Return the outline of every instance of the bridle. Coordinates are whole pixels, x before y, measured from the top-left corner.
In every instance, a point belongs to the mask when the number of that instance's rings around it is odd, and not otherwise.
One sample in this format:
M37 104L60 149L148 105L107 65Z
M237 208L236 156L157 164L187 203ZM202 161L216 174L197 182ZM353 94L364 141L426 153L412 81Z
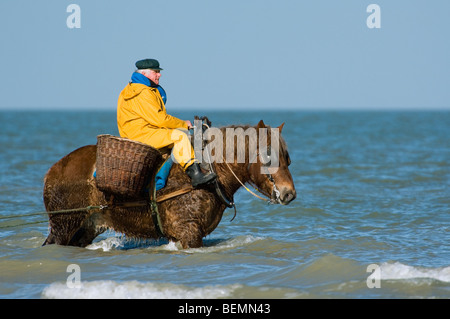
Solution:
M280 203L280 192L277 187L274 179L268 168L269 166L269 162L265 163L262 159L262 155L258 150L257 155L263 167L264 167L267 172L265 173L264 174L269 181L273 184L272 189L272 195L271 195L269 200L265 199L268 203L269 204L275 204ZM254 183L251 183L254 188L261 193L264 193L258 189ZM253 163L249 163L247 169L248 172L250 172L250 167ZM275 195L275 198L272 196Z
M257 194L249 189L238 177L234 172L229 164L228 164L225 159L224 162L230 171L236 179L244 188L244 189L257 198L267 202L267 204L276 204L280 203L280 192L277 187L274 179L271 173L265 173L265 174L267 178L273 185L272 190L272 194L275 194L275 198L272 197L274 196L270 196L270 199L265 198ZM259 157L259 158L263 166L268 166L268 162L266 165L261 159L261 155L258 150L257 156ZM250 183L259 193L264 194L263 192L259 190L254 183ZM251 176L250 172L250 168L253 163L249 163L247 167L247 171Z

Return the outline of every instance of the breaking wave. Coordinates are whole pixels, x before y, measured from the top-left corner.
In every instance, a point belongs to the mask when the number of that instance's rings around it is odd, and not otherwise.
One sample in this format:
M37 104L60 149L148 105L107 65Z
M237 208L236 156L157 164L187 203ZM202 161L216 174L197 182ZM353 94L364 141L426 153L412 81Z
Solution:
M69 288L67 284L58 282L53 283L45 288L42 293L42 298L51 299L187 299L226 298L230 296L234 290L240 287L238 284L225 286L188 287L186 286L167 283L144 283L136 281L119 282L111 281L92 281L90 282L81 282L79 287Z
M393 263L384 263L380 265L380 274L381 280L410 280L425 279L436 280L447 283L450 283L450 267L435 268L431 268L417 267L406 265L399 262ZM370 276L374 276L373 274Z

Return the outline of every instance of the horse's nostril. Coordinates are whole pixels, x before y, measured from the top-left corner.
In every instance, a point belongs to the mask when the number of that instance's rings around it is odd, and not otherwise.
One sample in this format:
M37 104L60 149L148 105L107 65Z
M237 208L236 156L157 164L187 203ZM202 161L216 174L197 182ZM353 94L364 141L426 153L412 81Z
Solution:
M292 197L291 201L295 199L296 197L296 193L295 189L292 193L293 199Z
M296 193L297 192L289 190L291 191L287 191L281 199L284 204L288 204L289 203L296 198Z
M288 193L285 199L286 202L288 202L292 201L293 197L294 197L293 194L289 193L289 195Z

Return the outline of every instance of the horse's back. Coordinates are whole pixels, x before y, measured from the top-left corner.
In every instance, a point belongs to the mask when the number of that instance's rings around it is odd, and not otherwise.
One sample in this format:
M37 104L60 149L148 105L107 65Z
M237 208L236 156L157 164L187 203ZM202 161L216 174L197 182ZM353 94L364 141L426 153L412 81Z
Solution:
M96 158L96 145L88 145L79 148L73 151L62 158L51 167L47 173L45 178L46 180L51 179L67 179L71 180L76 179L87 177L93 173L93 168L95 164Z
M87 145L75 150L62 158L49 169L44 180L44 204L48 210L61 209L62 206L66 206L66 201L73 202L83 201L87 196L85 188L87 187L90 180L92 180L95 168L96 156L96 145ZM81 199L73 201L66 198L69 194L73 196L77 196Z

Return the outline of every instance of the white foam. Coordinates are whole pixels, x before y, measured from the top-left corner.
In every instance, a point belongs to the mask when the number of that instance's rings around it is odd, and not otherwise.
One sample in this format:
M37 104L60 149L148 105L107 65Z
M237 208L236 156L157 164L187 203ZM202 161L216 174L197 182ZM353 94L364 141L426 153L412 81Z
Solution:
M406 265L399 262L393 263L384 263L380 265L380 275L382 280L399 280L422 279L427 279L438 280L444 282L450 282L450 267L435 268L431 268L417 267Z
M177 251L182 250L182 248L181 244L177 242L170 241L166 244L161 246L161 249L169 251Z
M182 251L186 253L208 253L215 252L247 245L256 241L263 239L262 237L256 237L249 235L244 236L240 236L221 242L216 245L197 248L183 249L180 243L171 241L161 240L146 240L128 239L124 236L118 237L109 237L89 245L85 248L92 250L102 250L106 252L118 249L127 249L141 247L146 247L150 249L155 249L165 251Z
M69 288L66 283L55 282L45 288L42 293L42 298L55 299L205 299L209 298L213 299L230 297L234 290L241 287L238 283L234 285L220 286L190 287L166 283L144 283L136 281L119 282L111 281L94 281L90 282L81 282L80 288Z
M106 252L113 250L128 249L139 248L153 246L158 246L162 244L166 244L168 241L164 239L159 240L153 239L140 239L128 238L123 235L118 236L114 234L113 236L99 241L86 246L87 249L94 250L102 250Z
M110 237L105 239L91 244L85 247L88 249L93 250L98 250L109 251L115 249L124 247L124 243L122 238L117 237Z

